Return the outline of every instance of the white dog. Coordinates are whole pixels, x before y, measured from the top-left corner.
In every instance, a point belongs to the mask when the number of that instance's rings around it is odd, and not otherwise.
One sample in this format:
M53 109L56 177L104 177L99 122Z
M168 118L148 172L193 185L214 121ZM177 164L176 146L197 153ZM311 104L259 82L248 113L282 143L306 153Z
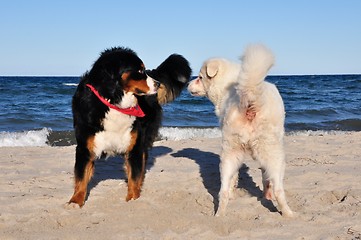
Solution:
M219 194L219 204L216 216L224 215L229 200L233 195L234 189L238 182L238 173L246 154L250 155L261 163L264 195L266 199L272 200L274 196L278 203L279 209L284 216L292 216L293 212L288 205L285 196L283 184L285 165L283 144L285 112L282 99L275 85L263 80L274 63L274 56L267 48L261 45L251 45L246 49L240 63L233 63L225 59L215 58L207 60L201 68L198 78L190 82L188 90L193 96L207 96L215 106L215 111L220 121L222 132L222 152L220 158L221 187Z

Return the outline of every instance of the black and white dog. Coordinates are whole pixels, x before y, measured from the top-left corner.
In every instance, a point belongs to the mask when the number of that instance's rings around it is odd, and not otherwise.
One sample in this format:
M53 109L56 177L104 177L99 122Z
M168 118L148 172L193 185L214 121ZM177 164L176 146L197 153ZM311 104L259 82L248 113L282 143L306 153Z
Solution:
M94 161L104 155L122 154L125 160L125 167L128 179L128 193L126 197L126 201L139 198L145 175L145 169L148 153L158 133L162 117L162 109L161 105L174 100L180 93L187 83L191 76L191 69L187 60L180 55L174 54L170 56L156 69L147 71L141 59L131 49L118 47L105 50L94 64L91 70L83 75L75 93L73 97L72 105L75 133L77 142L74 172L75 176L75 182L74 193L68 204L83 207L87 192L87 186L94 172Z

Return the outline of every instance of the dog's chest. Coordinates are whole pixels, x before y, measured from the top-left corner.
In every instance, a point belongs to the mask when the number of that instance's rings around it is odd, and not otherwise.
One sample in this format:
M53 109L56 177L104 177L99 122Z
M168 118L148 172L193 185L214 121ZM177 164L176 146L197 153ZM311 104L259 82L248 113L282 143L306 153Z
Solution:
M135 117L124 114L112 109L110 109L103 120L102 123L104 130L95 134L95 147L94 151L96 156L100 157L103 151L104 152L110 155L117 153L124 153L127 149L131 141L131 132Z

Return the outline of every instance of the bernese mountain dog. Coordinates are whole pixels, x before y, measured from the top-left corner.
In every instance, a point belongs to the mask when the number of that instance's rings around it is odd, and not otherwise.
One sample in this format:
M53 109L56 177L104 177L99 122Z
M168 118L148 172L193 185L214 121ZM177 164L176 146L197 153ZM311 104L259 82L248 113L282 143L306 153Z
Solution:
M142 61L132 49L120 47L105 50L95 62L90 70L83 75L72 99L72 106L75 134L77 143L74 169L75 181L74 193L68 204L82 207L85 202L88 184L94 172L94 161L100 157L118 154L122 155L125 161L125 168L127 176L128 190L126 201L139 198L145 175L145 168L148 156L148 152L156 138L161 125L162 113L161 105L173 101L181 92L191 77L191 69L188 62L183 56L176 54L170 55L163 63L153 70L146 70Z

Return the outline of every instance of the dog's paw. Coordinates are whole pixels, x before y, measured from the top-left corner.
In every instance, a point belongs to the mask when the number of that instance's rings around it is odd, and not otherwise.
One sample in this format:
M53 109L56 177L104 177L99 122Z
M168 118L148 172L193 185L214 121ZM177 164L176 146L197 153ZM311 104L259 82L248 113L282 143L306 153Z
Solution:
M138 193L128 193L128 194L126 198L126 202L130 201L131 200L135 200L139 198L140 196L140 194Z
M216 217L220 217L225 216L226 210L226 206L222 204L221 203L218 207L218 208L215 214Z
M64 204L64 208L68 210L76 209L80 209L82 207L76 203L70 202L66 202L68 203Z
M225 211L223 210L218 209L215 214L215 217L221 217L225 216Z
M288 218L293 218L297 216L297 213L296 213L291 210L284 210L282 211L281 212L282 216Z
M129 194L126 196L126 200L125 198L126 202L127 202L133 199L133 196Z

